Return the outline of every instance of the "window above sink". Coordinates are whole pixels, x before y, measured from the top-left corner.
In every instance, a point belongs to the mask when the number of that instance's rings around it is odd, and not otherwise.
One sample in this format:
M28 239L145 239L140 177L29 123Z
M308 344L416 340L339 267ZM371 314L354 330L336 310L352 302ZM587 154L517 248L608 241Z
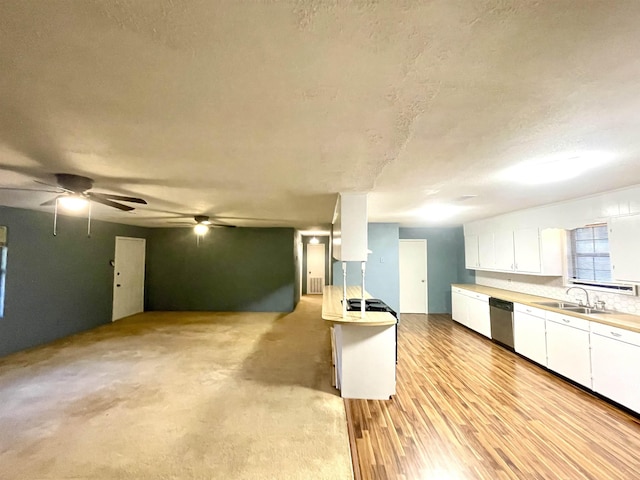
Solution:
M567 286L580 286L592 290L598 290L622 294L635 295L635 285L613 281L608 234L608 224L596 224L570 230L567 236L567 276L566 280Z

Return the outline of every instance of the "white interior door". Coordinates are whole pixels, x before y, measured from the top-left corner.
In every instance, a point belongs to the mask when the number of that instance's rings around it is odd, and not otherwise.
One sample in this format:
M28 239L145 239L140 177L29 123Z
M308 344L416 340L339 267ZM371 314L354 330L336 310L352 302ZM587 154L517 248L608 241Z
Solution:
M307 294L322 294L325 281L325 245L321 243L319 244L307 244Z
M427 280L427 241L423 239L415 240L400 240L399 245L400 296L400 313L428 313Z
M145 239L124 237L116 237L115 246L115 251L113 308L112 321L144 311L144 285L145 263L145 251L146 243Z

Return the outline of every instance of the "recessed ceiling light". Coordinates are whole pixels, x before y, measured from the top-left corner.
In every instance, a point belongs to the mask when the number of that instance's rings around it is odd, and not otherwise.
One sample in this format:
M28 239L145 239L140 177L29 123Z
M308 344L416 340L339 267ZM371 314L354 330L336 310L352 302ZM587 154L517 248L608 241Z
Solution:
M601 166L611 161L612 155L602 152L587 152L577 153L573 152L554 155L520 163L501 172L501 177L505 180L532 185L554 183L569 180L578 177L587 171Z

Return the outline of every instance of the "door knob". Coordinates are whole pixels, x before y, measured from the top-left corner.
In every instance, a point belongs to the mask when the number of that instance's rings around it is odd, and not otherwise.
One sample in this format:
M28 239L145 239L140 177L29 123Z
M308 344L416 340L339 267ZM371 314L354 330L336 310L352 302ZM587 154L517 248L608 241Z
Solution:
M115 286L120 287L121 287L121 284L118 284Z
M421 280L421 283L425 283L425 280Z

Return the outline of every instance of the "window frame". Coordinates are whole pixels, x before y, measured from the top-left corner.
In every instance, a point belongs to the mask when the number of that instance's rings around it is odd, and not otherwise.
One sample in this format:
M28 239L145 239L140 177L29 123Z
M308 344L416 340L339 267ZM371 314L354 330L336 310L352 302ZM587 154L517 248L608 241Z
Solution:
M604 258L610 258L610 252L608 240L608 225L604 223L586 225L569 230L567 237L567 263L565 279L565 286L569 287L574 286L580 286L592 290L625 295L636 295L636 285L623 282L611 281L603 281L575 278L574 275L577 270L577 260L579 257ZM591 254L580 254L576 253L577 247L576 231L584 229L592 229L603 227L606 234L607 246L607 252L594 252ZM596 238L592 234L592 240L603 240L603 238ZM593 270L595 279L595 272L597 271L594 266Z

